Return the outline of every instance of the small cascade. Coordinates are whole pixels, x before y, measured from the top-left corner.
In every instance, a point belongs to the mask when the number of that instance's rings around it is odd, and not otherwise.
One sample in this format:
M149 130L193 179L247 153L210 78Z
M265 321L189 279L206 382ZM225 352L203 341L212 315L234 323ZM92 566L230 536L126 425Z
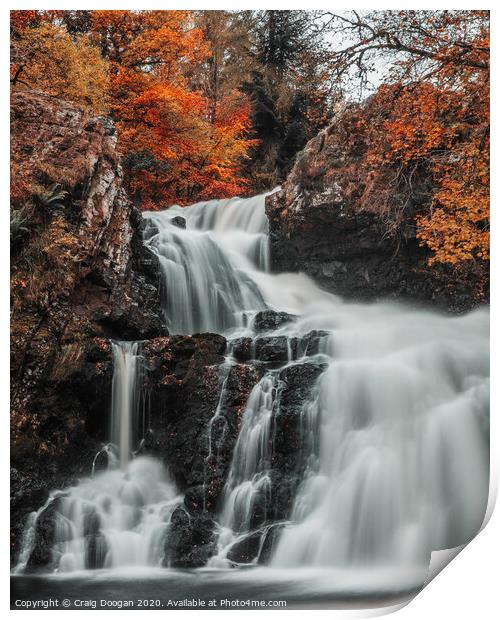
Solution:
M288 339L288 357L279 368L267 371L251 392L242 416L241 425L221 503L219 525L218 553L211 561L211 566L222 567L235 564L233 560L228 561L233 550L243 544L256 540L258 544L253 544L254 553L252 563L258 563L264 551L267 558L273 544L274 536L270 536L282 522L276 520L275 494L280 492L276 486L275 474L284 475L276 467L275 436L277 432L277 419L281 413L282 390L287 386L281 377L283 372L324 357L316 348L313 357L305 355L307 347L303 345L304 338L294 332ZM302 470L304 481L318 470L318 457L319 390L313 388L300 404L299 418L300 440L294 459L294 475ZM319 349L327 347L319 345Z
M187 334L206 331L224 333L231 329L245 325L244 310L257 310L266 308L262 295L250 275L256 270L267 271L269 264L269 252L264 195L248 199L237 199L199 203L186 208L174 207L162 212L145 212L146 228L145 239L147 244L158 256L166 288L164 296L164 310L170 332ZM179 227L177 219L185 220L185 228Z
M217 555L209 562L213 566L227 566L227 554L234 545L244 539L254 529L261 538L259 545L263 544L264 535L266 531L266 510L270 497L271 481L269 474L271 466L272 444L272 416L277 390L277 378L275 374L265 376L252 390L242 417L242 425L234 451L232 461L223 495L219 521L220 525Z
M126 467L132 454L134 429L137 423L133 415L138 412L137 402L139 394L138 367L138 342L112 342L112 348L114 371L112 385L111 426L111 443L119 449L119 463L122 468Z
M41 509L29 516L16 572L23 572L29 565L30 556L40 542L40 535L48 521L52 537L50 566L57 572L129 566L160 566L166 561L164 548L171 515L182 499L161 462L151 457L132 458L134 446L138 443L141 431L141 418L144 414L143 372L138 342L112 342L112 348L114 365L111 416L111 442L103 447L93 460L93 476L68 489L54 491ZM96 464L103 455L107 461L107 470L96 472Z
M272 416L278 388L278 380L276 374L266 374L251 392L242 419L242 425L234 451L232 463L225 488L221 518L221 526L235 532L248 532L252 526L251 518L257 501L265 514L270 485L270 481L268 473L271 466L272 444Z
M169 479L161 463L155 459L140 457L130 462L126 470L114 469L103 472L63 492L55 494L52 501L55 505L55 537L52 551L54 568L60 572L98 568L109 568L135 565L142 566L160 566L164 556L164 542L171 514L180 500L173 484Z
M98 467L103 460L106 469L112 469L116 468L120 466L120 462L116 455L116 448L114 444L108 443L103 446L96 454L93 461L92 466L92 477L100 470L104 467Z

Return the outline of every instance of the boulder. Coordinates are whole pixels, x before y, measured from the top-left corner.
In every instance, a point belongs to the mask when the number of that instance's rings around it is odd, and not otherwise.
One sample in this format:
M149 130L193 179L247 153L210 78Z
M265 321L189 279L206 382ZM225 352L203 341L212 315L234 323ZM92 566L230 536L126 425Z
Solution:
M186 227L186 219L181 216L176 216L170 219L171 224L179 228L185 229Z
M52 560L52 550L55 539L56 518L58 507L58 499L54 498L38 516L35 527L34 543L26 567L26 571L34 571L43 568L50 568Z
M192 516L184 507L179 506L174 511L171 517L165 544L164 566L176 568L197 568L205 565L210 557L215 554L217 546L216 524L212 519L204 515Z
M253 339L249 337L240 337L232 340L229 344L229 351L233 356L236 359L240 361L246 361L250 360L254 358L254 354Z
M255 331L260 332L273 330L283 326L296 320L295 316L285 312L280 312L272 310L265 310L257 313L254 318L252 325Z

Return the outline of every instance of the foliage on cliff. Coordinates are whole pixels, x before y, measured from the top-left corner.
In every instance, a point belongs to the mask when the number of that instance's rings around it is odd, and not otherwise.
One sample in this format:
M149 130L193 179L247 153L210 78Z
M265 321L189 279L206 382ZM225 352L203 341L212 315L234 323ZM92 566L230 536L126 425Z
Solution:
M97 112L110 114L117 124L129 193L144 208L156 208L175 202L186 204L196 200L238 194L278 182L290 167L293 157L326 121L328 104L327 74L319 61L321 54L319 39L310 33L314 18L305 12L153 11L13 11L11 15L12 62L11 81L15 89L33 88L88 107ZM284 30L280 35L274 23Z
M359 105L349 104L334 120L328 132L328 140L355 159L355 164L344 172L348 181L345 185L349 202L357 208L378 213L385 223L386 235L404 235L404 222L414 217L417 237L422 245L430 249L429 265L442 264L457 267L488 261L489 254L489 15L485 11L380 11L365 15L354 12L331 17L334 31L350 33L351 43L336 54L337 78L356 70L362 79L368 79L372 60L384 58L388 67L386 80L369 99ZM326 170L324 158L320 162L308 162L305 178L326 175L337 176L335 169Z
M120 333L124 339L144 339L164 333L164 320L160 308L155 259L141 243L140 214L124 192L122 171L116 147L117 138L113 123L79 106L48 95L31 91L13 93L11 105L11 161L14 174L11 207L11 399L13 451L19 458L21 454L57 453L82 432L83 420L77 418L70 398L62 409L53 406L51 395L53 386L67 378L75 369L93 337L110 337ZM65 431L63 418L71 421Z
M388 235L405 235L403 221L413 217L419 242L430 250L429 263L458 267L489 260L489 15L487 11L392 11L324 13L310 11L12 11L12 82L14 89L35 88L112 116L117 124L128 192L142 208L158 208L174 202L182 204L269 188L283 181L300 149L334 116L330 132L341 151L353 153L358 160L340 181L356 206L379 214ZM346 103L342 91L349 79L364 87L375 73L380 86L360 104ZM12 169L13 197L29 192L23 168ZM324 163L308 164L303 176L309 182L322 175L336 177L335 170L324 170ZM23 213L18 213L18 229L23 232Z

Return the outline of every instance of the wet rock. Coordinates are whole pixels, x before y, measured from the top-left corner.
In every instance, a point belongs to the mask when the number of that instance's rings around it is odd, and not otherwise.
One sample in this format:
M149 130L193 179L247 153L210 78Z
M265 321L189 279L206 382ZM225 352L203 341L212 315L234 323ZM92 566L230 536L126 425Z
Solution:
M242 361L246 361L250 360L254 357L254 353L253 340L249 337L240 337L232 340L230 344L231 352L235 359Z
M91 362L105 362L111 360L111 345L109 340L104 338L95 338L90 341L86 355L86 361Z
M318 378L327 366L327 364L312 361L308 361L286 367L280 371L279 377L283 384L280 400L280 416L289 418L301 413L304 403L310 395L313 388Z
M251 389L260 378L261 372L252 365L236 364L229 369L226 381L223 367L226 342L223 337L215 334L197 334L193 336L173 336L153 340L145 344L141 353L148 371L146 380L150 394L150 431L145 439L144 450L164 459L180 490L185 493L185 506L190 514L213 513L216 509L225 483L239 429L242 414Z
M191 514L195 514L203 512L204 508L205 490L203 485L197 485L199 486L189 487L186 492L184 499L184 503L190 515Z
M258 564L268 564L276 547L279 542L279 539L284 527L283 523L277 523L269 526L265 530L260 552L258 559Z
M102 450L96 455L93 465L93 469L95 473L104 471L108 469L110 463L110 459L108 453Z
M27 519L30 513L38 510L45 502L49 495L48 481L43 478L31 475L21 473L18 469L11 467L10 476L10 500L11 522L11 562L13 563L17 558L19 553L22 536Z
M175 568L197 568L205 565L210 557L215 554L217 546L216 522L204 515L196 516L189 514L184 507L177 507L172 514L165 545L164 566L169 566Z
M315 330L310 332L298 340L296 347L296 357L311 356L318 354L326 344L330 334L326 331L322 330Z
M262 532L255 532L250 534L241 540L237 541L229 550L226 557L230 561L236 564L247 564L252 563L257 560L261 544Z
M272 310L265 310L256 314L253 323L253 328L258 332L273 330L283 326L296 320L295 316L285 312L279 312Z
M33 547L27 563L26 569L28 572L43 568L50 568L52 560L52 550L55 539L56 517L58 509L58 500L56 497L40 514L37 519L35 530L35 535Z
M272 556L274 550L279 540L279 537L284 527L282 523L266 525L261 529L250 533L232 545L227 554L227 559L235 564L268 564Z
M300 455L297 455L294 463L280 455L279 460L275 461L273 471L271 475L271 486L272 492L268 510L268 517L269 521L281 521L289 518L293 508L298 488L303 478L304 464L300 459Z
M172 218L171 217L170 222L175 226L184 229L186 228L186 219L181 216L176 216Z
M278 336L274 337L260 337L255 340L255 355L256 359L266 362L286 362L289 358L289 356L293 358L293 354L291 348L289 348L289 339L285 336Z
M303 475L309 455L304 446L304 436L301 423L301 415L313 394L313 390L319 377L326 367L326 364L309 361L301 364L296 364L286 367L279 371L280 384L279 406L276 411L274 419L275 429L273 440L272 469L270 473L271 481L271 499L268 505L267 519L272 521L288 519L292 509L295 496Z

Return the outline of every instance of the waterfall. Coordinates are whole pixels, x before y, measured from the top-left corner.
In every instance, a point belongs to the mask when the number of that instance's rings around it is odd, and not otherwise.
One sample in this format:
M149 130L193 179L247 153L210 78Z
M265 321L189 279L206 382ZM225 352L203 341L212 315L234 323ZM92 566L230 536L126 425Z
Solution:
M158 255L164 283L164 309L170 333L216 332L223 333L232 328L245 325L245 309L257 310L266 308L262 296L251 275L254 270L267 271L269 263L267 228L263 196L242 200L237 199L200 203L184 208L175 207L163 212L145 212L146 225L146 244ZM185 228L180 227L178 223L180 217L185 223Z
M132 459L133 449L137 444L143 393L143 378L138 342L112 342L114 368L112 384L111 429L111 442L99 452L108 456L108 469L97 473L67 489L54 491L41 509L29 516L23 539L19 562L14 572L23 572L29 565L30 556L43 535L43 520L47 519L52 523L53 537L50 565L54 571L63 573L77 570L131 566L160 566L167 561L164 550L171 514L182 499L161 462L151 457L139 457Z
M114 371L112 385L111 426L111 443L118 448L120 466L125 469L129 461L133 447L133 432L137 421L133 419L137 409L136 403L138 388L137 374L138 370L138 342L112 342L112 348Z
M235 532L250 531L252 511L258 499L262 501L265 509L267 495L269 491L270 481L268 474L271 464L272 438L272 417L277 387L277 377L273 374L268 374L255 386L250 395L243 415L241 429L234 450L232 464L226 485L221 518L221 525Z
M211 565L228 567L239 563L231 555L242 541L254 545L246 563L265 561L276 567L393 568L426 566L432 550L465 544L478 532L488 498L489 391L488 310L484 308L456 318L393 303L352 304L322 290L304 274L272 274L269 269L268 229L264 195L252 198L212 201L145 214L145 243L158 256L162 274L163 306L171 333L188 334L201 331L223 332L229 342L226 361L219 369L221 395L218 406L207 428L207 457L205 461L205 488L208 468L219 464L219 442L227 431L224 411L227 381L238 339L250 339L249 360L261 373L237 422L238 435L217 512L209 514L218 522L219 546ZM36 538L37 522L51 510L57 519L52 564L57 570L165 563L164 542L172 512L181 499L163 467L154 459L131 457L138 440L138 412L143 378L138 343L113 343L114 369L110 444L118 448L117 465L67 490L54 492L47 504L31 516L19 565L26 566ZM298 429L293 452L280 466L277 446L291 426ZM261 312L270 313L271 322L258 321Z
M148 221L147 244L158 254L165 281L165 309L173 331L189 333L199 329L223 332L231 338L241 334L253 338L253 356L262 334L254 331L250 317L265 308L293 313L298 320L267 331L264 336L287 341L288 358L266 371L250 395L244 412L218 516L220 532L218 561L224 558L231 546L272 523L262 515L273 492L273 445L276 419L279 414L279 375L291 364L306 364L310 358L296 345L307 334L320 329L330 334L322 354L328 368L311 388L300 415L302 477L289 517L274 544L270 561L275 567L333 566L414 566L428 563L431 550L463 544L480 528L488 495L488 311L483 309L455 319L390 303L351 304L321 290L305 274L269 274L263 195L255 198L213 201L146 215ZM185 228L179 228L179 216L185 219Z

